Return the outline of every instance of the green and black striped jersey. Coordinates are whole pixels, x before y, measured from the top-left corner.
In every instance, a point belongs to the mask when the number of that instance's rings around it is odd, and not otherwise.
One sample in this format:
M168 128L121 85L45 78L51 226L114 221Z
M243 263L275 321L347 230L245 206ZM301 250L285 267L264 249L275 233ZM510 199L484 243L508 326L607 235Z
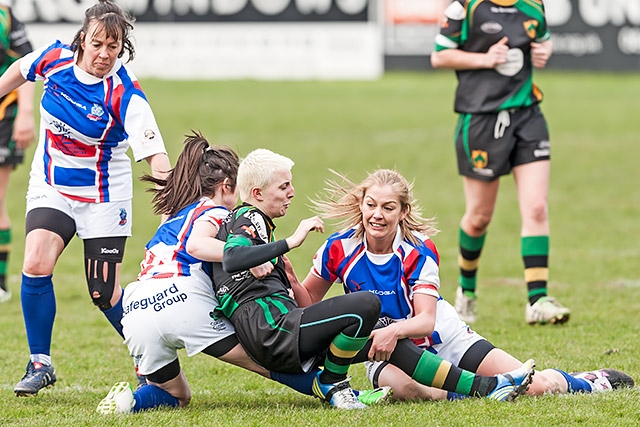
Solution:
M288 297L291 286L286 274L282 255L289 251L286 239L276 241L274 233L275 226L271 219L256 207L248 204L243 204L233 210L221 225L217 235L218 239L225 241L224 254L222 263L212 263L212 276L215 292L220 304L219 310L229 317L241 303L276 294ZM263 279L256 279L248 269L268 261L274 264L274 270Z
M527 107L542 101L542 94L532 81L531 42L543 42L551 37L546 23L544 6L542 0L454 0L447 8L436 41L435 50L458 49L468 52L487 52L490 47L506 36L509 50L507 63L490 69L456 70L458 81L454 108L457 113L492 113L506 109Z

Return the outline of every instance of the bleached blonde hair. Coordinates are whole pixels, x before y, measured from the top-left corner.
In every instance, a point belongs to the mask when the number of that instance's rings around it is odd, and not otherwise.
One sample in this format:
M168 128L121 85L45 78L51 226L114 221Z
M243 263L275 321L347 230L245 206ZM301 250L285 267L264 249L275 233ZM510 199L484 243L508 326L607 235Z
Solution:
M240 163L238 171L237 182L240 198L242 202L246 202L251 195L252 188L266 188L272 183L275 173L284 171L287 172L291 170L295 163L291 159L263 148L259 148L249 153Z

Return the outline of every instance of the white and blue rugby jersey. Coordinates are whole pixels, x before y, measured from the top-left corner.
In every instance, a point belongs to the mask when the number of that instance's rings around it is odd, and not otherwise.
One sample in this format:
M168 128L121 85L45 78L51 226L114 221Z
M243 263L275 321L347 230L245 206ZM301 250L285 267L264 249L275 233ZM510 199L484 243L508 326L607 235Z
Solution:
M145 256L141 264L141 271L138 277L139 281L155 278L162 278L186 276L191 276L205 283L211 284L211 263L202 261L188 254L186 250L186 243L196 221L209 221L219 227L230 211L224 207L216 205L211 199L204 197L197 202L186 207L160 225L158 229L146 246Z
M134 74L119 59L105 78L98 78L85 72L75 64L76 58L69 46L58 40L23 57L21 61L21 74L29 81L44 80L44 87L40 107L41 119L39 140L31 167L31 179L51 185L64 195L75 200L94 203L127 200L132 198L132 176L131 163L126 151L130 145L136 162L155 154L167 152L151 108Z
M413 294L418 293L432 295L439 299L439 255L433 242L425 235L414 231L414 235L424 244L418 245L402 238L399 227L393 245L393 253L380 255L367 252L366 240L355 237L355 228L335 233L321 246L314 256L312 273L332 283L338 281L342 282L345 292L367 291L378 295L382 305L380 317L387 317L395 321L405 320L414 316Z

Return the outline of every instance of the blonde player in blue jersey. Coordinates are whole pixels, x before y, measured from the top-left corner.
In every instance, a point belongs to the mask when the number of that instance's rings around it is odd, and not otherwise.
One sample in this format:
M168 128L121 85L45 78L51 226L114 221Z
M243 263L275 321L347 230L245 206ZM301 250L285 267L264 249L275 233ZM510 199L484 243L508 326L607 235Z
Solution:
M396 171L382 169L374 172L357 185L340 175L342 182L329 182L326 199L313 201L321 216L338 221L345 229L332 235L319 249L313 259L313 267L301 285L294 287L297 299L302 306L322 299L334 282L341 283L346 293L371 292L378 296L382 305L379 327L372 332L372 348L378 356L373 363L367 362L367 375L374 385L392 386L394 399L441 400L463 397L446 391L425 386L418 375L409 376L401 367L405 362L402 357L393 357L402 342L408 339L428 353L436 354L450 363L432 364L432 369L440 374L442 384L464 383L466 373L460 374L456 367L483 375L495 375L520 368L522 363L472 330L457 315L454 308L439 295L439 257L435 244L430 238L438 231L433 221L422 218L419 208L414 204L410 183ZM569 374L554 368L536 372L527 391L531 394L601 391L634 386L633 379L619 370L607 369Z
M447 7L431 60L433 67L454 69L458 80L454 108L459 115L455 136L459 173L462 177L466 208L460 223L458 263L460 270L455 308L465 322L475 322L477 310L476 284L479 260L489 225L493 216L501 176L513 173L519 202L521 220L520 243L528 300L525 309L525 321L529 324L559 324L568 321L571 311L547 293L550 225L548 215L548 192L550 172L550 143L547 123L539 107L543 92L532 82L533 68L544 68L552 53L552 45L542 0L455 0Z
M13 388L17 396L32 396L57 382L51 356L51 343L56 307L52 274L59 257L75 234L84 242L84 265L89 292L93 302L121 335L122 289L118 281L126 239L131 234L132 174L130 160L126 152L131 147L135 161L147 160L154 176L162 177L171 167L160 132L150 106L135 76L120 58L133 59L134 49L130 37L133 20L123 9L111 1L102 0L86 10L83 24L70 45L55 41L26 55L14 63L0 78L0 97L28 82L43 80L44 88L40 104L40 137L33 159L27 196L26 237L21 288L21 300L30 355L25 375Z

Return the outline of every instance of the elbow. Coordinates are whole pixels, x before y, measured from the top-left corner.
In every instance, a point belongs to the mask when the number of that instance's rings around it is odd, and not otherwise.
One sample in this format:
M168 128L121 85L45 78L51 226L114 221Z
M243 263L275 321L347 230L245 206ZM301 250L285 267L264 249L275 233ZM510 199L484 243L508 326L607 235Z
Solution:
M237 273L245 269L237 263L233 257L229 256L226 251L223 255L221 264L223 269L226 273L233 274Z
M230 262L229 257L223 255L222 262L221 262L223 270L227 273L232 274L236 272L233 268L233 264L234 263Z

